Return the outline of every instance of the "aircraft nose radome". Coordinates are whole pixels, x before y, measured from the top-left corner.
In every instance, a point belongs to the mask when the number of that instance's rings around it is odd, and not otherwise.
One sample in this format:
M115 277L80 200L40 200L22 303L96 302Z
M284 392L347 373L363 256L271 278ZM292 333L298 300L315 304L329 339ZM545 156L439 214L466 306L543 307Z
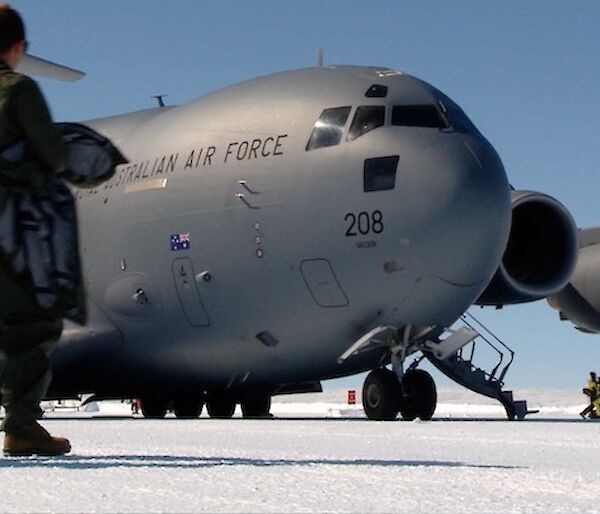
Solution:
M510 229L510 189L501 161L488 141L471 138L471 140L456 141L451 148L441 149L438 155L431 155L430 170L435 169L435 181L430 181L430 194L425 196L429 198L421 208L428 211L428 220L422 226L421 236L425 235L426 242L419 253L422 260L421 274L435 276L455 285L468 286L487 283L496 271L506 246Z

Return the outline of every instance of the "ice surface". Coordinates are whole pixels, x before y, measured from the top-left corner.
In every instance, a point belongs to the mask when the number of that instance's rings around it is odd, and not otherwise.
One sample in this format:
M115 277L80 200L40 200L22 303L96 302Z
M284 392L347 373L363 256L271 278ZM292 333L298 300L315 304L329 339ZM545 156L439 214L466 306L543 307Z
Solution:
M278 399L273 410L290 412L286 419L262 420L178 420L174 418L151 420L127 417L130 407L119 403L101 405L97 412L54 411L43 423L51 432L69 437L74 445L73 455L59 458L0 458L0 512L246 512L546 512L573 511L600 512L596 489L600 479L600 422L568 419L564 409L583 406L583 398L576 394L539 392L532 405L558 409L563 419L532 418L525 422L503 422L501 409L492 421L373 422L360 417L321 419L292 418L307 413L289 406L302 401L319 415L324 407L346 411L344 391L326 394L314 405L313 398L301 396ZM473 403L461 392L441 394L441 405L463 405L457 411L481 412L494 406L485 402Z

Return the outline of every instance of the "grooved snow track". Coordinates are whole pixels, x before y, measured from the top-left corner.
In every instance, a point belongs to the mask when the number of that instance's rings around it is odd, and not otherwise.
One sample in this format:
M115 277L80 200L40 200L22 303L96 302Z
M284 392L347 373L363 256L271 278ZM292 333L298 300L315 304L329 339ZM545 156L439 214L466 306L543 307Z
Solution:
M74 455L60 458L0 459L0 511L121 512L296 512L319 511L337 512L534 511L598 511L596 490L588 484L600 483L600 471L595 456L600 455L600 422L555 422L453 421L375 423L359 419L321 420L202 420L80 419L49 419L44 422L51 432L72 438Z

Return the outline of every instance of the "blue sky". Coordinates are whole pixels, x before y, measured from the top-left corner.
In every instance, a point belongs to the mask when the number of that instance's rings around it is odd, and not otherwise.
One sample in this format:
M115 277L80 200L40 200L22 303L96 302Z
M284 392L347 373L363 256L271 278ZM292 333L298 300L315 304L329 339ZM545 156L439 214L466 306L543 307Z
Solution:
M76 85L40 80L56 119L69 121L105 116L154 106L153 94L167 94L167 104L180 104L231 83L282 70L312 66L316 61L317 48L324 48L326 63L382 65L400 69L430 82L457 101L497 149L515 188L544 191L566 204L581 227L600 225L599 189L600 115L600 36L596 27L600 16L600 1L531 1L402 1L258 1L146 0L140 1L14 0L10 3L25 16L31 53L84 70L89 75ZM510 386L580 388L591 368L600 371L600 337L579 334L543 302L496 311L478 309L475 313L518 353L507 381ZM448 383L435 374L440 384ZM343 384L360 384L357 379Z

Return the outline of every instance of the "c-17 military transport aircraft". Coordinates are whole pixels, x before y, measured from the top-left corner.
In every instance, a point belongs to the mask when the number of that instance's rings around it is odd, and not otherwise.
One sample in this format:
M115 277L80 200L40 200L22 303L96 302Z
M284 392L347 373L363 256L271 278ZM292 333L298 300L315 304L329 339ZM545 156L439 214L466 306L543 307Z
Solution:
M579 244L578 261L569 284L560 292L549 297L548 301L551 306L559 311L561 320L571 321L579 331L590 333L600 333L600 237L600 227L596 227L579 231Z
M111 180L93 189L77 189L82 251L91 320L85 327L68 324L54 358L52 397L76 397L89 392L96 398L141 398L144 415L162 418L170 405L179 417L198 417L205 402L210 416L231 417L238 402L245 416L267 416L272 395L320 390L320 381L371 370L363 387L363 408L370 419L431 418L436 406L436 387L430 375L417 367L423 356L457 382L501 400L510 417L525 415L502 389L503 372L479 370L462 350L479 334L470 328L450 329L472 304L498 306L541 299L563 290L575 265L577 232L571 216L559 202L541 193L512 190L495 150L456 103L432 86L405 73L385 68L357 66L322 66L266 76L228 87L178 107L161 107L84 123L112 140L130 162L119 167Z

